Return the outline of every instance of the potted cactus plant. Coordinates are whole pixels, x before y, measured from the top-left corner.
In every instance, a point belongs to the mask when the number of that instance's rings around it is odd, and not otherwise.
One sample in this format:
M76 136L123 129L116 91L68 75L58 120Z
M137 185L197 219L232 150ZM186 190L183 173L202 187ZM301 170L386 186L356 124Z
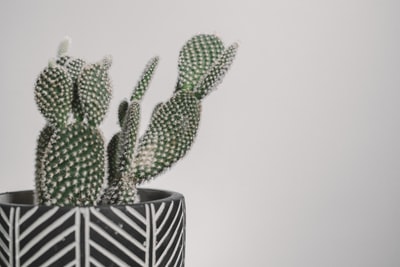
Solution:
M155 106L148 129L139 139L140 102L147 89L158 62L157 56L150 60L129 99L121 102L118 111L120 129L106 145L99 127L108 109L112 93L112 89L108 71L112 62L110 55L95 63L88 63L83 59L71 57L67 52L71 41L67 38L60 44L57 55L40 74L35 85L35 99L39 109L47 121L39 136L36 154L35 190L12 192L0 194L0 266L184 266L185 232L185 205L183 196L175 192L150 189L138 189L139 185L158 175L182 158L190 148L196 135L200 120L201 102L220 82L234 59L237 49L237 43L225 48L221 40L214 35L201 34L193 37L186 43L180 52L178 66L179 73L176 88L171 98Z

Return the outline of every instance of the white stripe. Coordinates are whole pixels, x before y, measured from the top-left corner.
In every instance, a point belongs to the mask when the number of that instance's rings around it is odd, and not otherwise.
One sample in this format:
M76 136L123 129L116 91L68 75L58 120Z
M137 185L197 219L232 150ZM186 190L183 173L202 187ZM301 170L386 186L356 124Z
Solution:
M143 236L145 237L146 235L145 231L133 221L123 213L123 212L116 208L112 207L111 206L111 210L124 221L129 225L131 226L138 232Z
M70 251L74 249L75 244L73 243L72 243L66 247L58 252L46 261L42 266L49 266L57 260L63 256ZM67 265L64 265L64 267L69 266L71 266L71 264L74 264L74 261L73 261Z
M38 210L39 206L35 206L35 207L31 209L23 215L20 219L20 224L22 224L30 217Z
M165 203L164 201L160 206L156 214L156 215L155 217L157 221L159 217L160 216L164 209L166 204Z
M76 266L74 261L73 261L68 264L62 267L77 267L77 264Z
M15 238L16 242L15 247L15 264L16 266L20 266L20 258L19 254L20 250L20 242L17 241L20 241L19 236L20 225L21 225L19 221L20 215L20 207L17 207L16 209L15 222L16 227L15 230Z
M97 217L104 223L111 228L116 232L120 234L143 251L145 251L143 244L139 243L136 239L132 238L129 234L118 226L116 225L110 220L102 214L93 208L90 208L91 212Z
M14 208L10 208L10 213L9 230L9 234L11 242L10 243L9 253L10 265L13 266L14 266L13 256L13 252L14 242L11 240L13 240L14 224ZM15 242L19 242L19 240L15 240Z
M95 224L91 224L91 228L95 230L97 232L104 238L106 239L115 246L122 251L129 257L135 261L142 266L144 266L145 263L138 257L134 254L128 249L125 246L121 245L119 241L114 238L102 229L96 225Z
M60 241L62 240L68 235L74 232L74 227L70 227L70 228L66 230L61 234L58 235L49 242L47 243L38 250L36 252L33 256L29 258L30 259L21 266L25 267L23 266L28 266L34 261L48 250L51 248ZM72 243L67 247L65 248L60 252L55 255L57 255L68 248L75 246L75 245L76 244Z
M176 220L180 214L181 208L182 207L181 202L180 204L177 211L176 212L176 213L173 220L169 226L169 227L166 232L163 236L162 238L158 243L156 248L157 250L159 246L163 243L165 239L168 235L172 228ZM159 233L159 229L157 229L157 234Z
M85 250L85 255L90 255L90 246L89 242L90 238L90 225L89 227L90 219L90 215L89 208L83 208L83 212L85 220L84 219L85 223L84 238L85 238L84 242ZM85 267L90 266L89 263L89 256L87 257L85 257Z
M47 220L52 216L58 211L58 207L54 207L44 214L38 219L30 226L20 235L20 239L22 240L23 239L31 232L37 227Z
M183 236L183 232L182 230L179 236L179 238L170 258L168 262L167 261L167 266L170 266L170 264L175 255L180 244ZM179 260L180 257L177 257L177 259L175 263L175 267L176 265L176 264ZM182 245L180 249L181 251L182 247Z
M1 216L7 224L10 224L10 222L6 214L5 214L3 209L1 207L0 209L0 214Z
M22 257L25 253L26 253L39 241L47 235L52 231L64 223L75 211L76 210L72 210L70 211L59 218L54 222L52 223L46 228L36 236L28 242L26 244L22 250L20 252ZM58 236L64 237L66 236L65 231L63 232L56 235ZM22 234L25 236L30 233L29 232L27 233L28 229ZM23 240L22 235L21 236L20 240L22 241ZM68 232L70 231L69 229Z
M95 258L90 258L90 264L91 262L94 266L99 267L106 267L106 266L97 261Z
M127 205L126 210L129 212L136 218L140 220L143 224L146 224L146 218L145 218L138 212L132 208L128 206Z
M124 262L114 255L110 253L109 252L109 251L101 247L91 240L90 243L91 247L92 246L101 253L105 256L107 257L115 263L116 263L120 266L130 266Z
M181 224L183 220L183 217L181 217L181 220L180 218L179 223L173 235L163 253L157 261L156 266L159 266L160 263L163 259L167 253L173 242L174 241L178 231L179 227Z
M81 219L80 212L79 208L76 208L75 211L75 251L76 267L80 267L81 266L80 261L81 256L80 253L80 235Z
M146 263L146 267L148 267L150 266L149 259L149 255L152 248L150 248L150 216L149 205L145 205L146 219L146 249L147 247L146 254L146 260L145 258Z
M161 231L162 231L163 228L166 223L166 222L169 218L170 214L172 211L174 204L174 203L173 201L170 205L166 215L165 215L164 219L157 230L156 229L156 234L157 234Z
M151 266L154 266L156 254L155 243L156 245L156 222L154 218L155 218L155 208L154 204L151 204L151 211L153 220L152 221L153 240L152 241L153 247L149 249L151 249L152 257L152 261Z

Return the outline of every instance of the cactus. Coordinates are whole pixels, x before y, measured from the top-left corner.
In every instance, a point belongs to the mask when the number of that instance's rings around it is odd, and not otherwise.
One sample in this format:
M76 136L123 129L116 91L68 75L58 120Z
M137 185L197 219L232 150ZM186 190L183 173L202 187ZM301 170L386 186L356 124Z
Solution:
M102 200L103 203L121 204L130 204L134 202L136 187L136 182L132 175L133 167L132 165L136 146L139 127L140 115L140 102L144 95L148 87L155 69L159 61L158 57L154 57L148 62L142 75L134 89L129 102L124 99L120 104L118 110L118 117L121 130L113 136L108 146L109 169L108 180L109 185L104 194Z
M200 120L201 102L221 81L232 63L237 50L237 43L225 48L221 40L214 35L201 34L193 37L185 44L179 54L178 67L178 79L173 96L165 102L156 105L151 116L150 123L142 136L138 139L141 100L147 90L159 60L156 56L148 62L129 99L121 102L118 109L118 122L121 129L112 137L105 150L105 142L98 127L107 112L111 97L111 84L108 72L112 62L109 56L98 62L91 64L82 59L72 57L68 55L70 38L63 40L58 49L57 58L51 61L38 77L35 87L35 99L39 109L47 122L40 134L37 145L35 181L37 201L41 204L62 206L67 205L80 206L102 204L131 204L135 202L136 190L137 185L154 178L185 156L195 140Z
M67 205L95 205L99 200L105 174L105 160L104 141L102 135L96 127L102 120L107 110L111 94L111 86L107 71L112 61L107 57L97 64L86 64L82 59L75 59L66 55L70 41L66 39L61 43L57 60L50 61L49 66L43 70L36 81L35 90L35 99L40 110L46 119L47 123L40 136L38 143L36 163L36 189L37 199L40 204ZM70 120L73 112L75 121Z
M134 179L140 183L156 176L171 166L185 155L190 148L195 138L200 120L201 100L212 91L222 79L229 68L235 56L238 47L236 43L225 49L220 39L214 35L206 35L202 34L194 37L187 42L181 50L178 65L179 72L177 85L174 96L169 99L166 103L157 105L153 113L150 125L143 137L139 140L138 151L135 157L134 164Z
M56 129L51 138L42 159L42 170L40 184L42 202L48 204L67 205L71 204L76 205L94 205L97 201L104 181L98 177L104 177L105 171L104 155L105 155L103 138L97 129L89 125L77 122L64 128Z

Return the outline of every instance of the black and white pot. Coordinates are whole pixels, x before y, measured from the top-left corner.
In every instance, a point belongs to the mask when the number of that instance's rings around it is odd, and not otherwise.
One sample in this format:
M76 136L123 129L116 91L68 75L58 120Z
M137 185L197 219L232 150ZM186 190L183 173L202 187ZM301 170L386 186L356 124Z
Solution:
M0 266L74 266L78 267L95 266L157 266L161 267L174 266L184 266L185 242L185 205L183 196L179 193L149 189L139 189L140 202L134 205L120 206L70 207L56 207L33 205L33 191L21 191L0 194Z

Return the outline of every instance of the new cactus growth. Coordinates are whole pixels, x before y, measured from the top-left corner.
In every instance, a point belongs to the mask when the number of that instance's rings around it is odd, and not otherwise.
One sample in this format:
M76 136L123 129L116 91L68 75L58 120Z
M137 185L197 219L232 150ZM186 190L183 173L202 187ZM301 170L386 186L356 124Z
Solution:
M38 203L49 205L74 205L81 206L101 204L131 204L135 202L136 186L153 178L171 166L185 155L194 141L199 125L201 110L201 102L220 82L229 68L236 54L237 43L225 48L221 40L214 35L196 35L186 43L180 52L178 66L179 73L175 92L171 98L155 107L148 127L143 136L138 138L141 100L147 90L158 62L158 57L152 58L146 66L129 100L123 100L118 109L118 117L120 129L111 139L106 148L99 126L107 112L111 97L111 85L108 72L112 62L111 57L107 56L99 62L91 64L81 59L74 58L68 55L69 39L65 39L59 46L57 58L51 61L38 77L35 87L35 101L47 122L38 139L36 158L36 194Z

